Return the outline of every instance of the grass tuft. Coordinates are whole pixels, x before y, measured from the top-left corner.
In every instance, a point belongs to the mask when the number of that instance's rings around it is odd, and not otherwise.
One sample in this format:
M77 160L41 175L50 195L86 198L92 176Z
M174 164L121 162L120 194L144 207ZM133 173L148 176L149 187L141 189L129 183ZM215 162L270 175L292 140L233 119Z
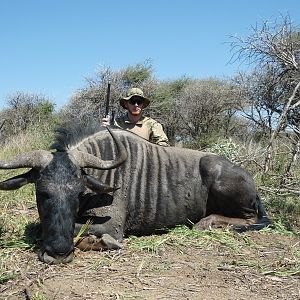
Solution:
M0 284L4 284L6 282L10 280L13 280L18 276L14 273L16 272L12 272L6 273L8 272L2 271L0 268Z
M88 230L92 224L93 223L91 219L88 219L86 223L82 225L78 233L74 239L74 243L76 244L80 239Z

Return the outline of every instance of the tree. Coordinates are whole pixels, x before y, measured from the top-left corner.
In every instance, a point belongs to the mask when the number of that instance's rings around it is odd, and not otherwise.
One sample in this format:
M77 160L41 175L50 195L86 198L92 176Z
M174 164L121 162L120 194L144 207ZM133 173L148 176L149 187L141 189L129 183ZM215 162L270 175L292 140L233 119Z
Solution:
M55 106L53 102L46 97L47 96L31 93L27 93L18 91L11 95L7 99L8 109L2 112L2 118L6 119L5 128L5 136L9 135L16 134L23 131L26 131L29 127L48 122L52 124L52 118L54 111Z
M276 19L273 23L265 21L258 25L252 28L252 34L245 38L237 37L231 37L233 41L231 43L233 54L232 61L246 62L250 65L254 66L253 73L249 76L241 75L234 80L240 88L241 94L244 98L249 113L245 115L250 117L261 127L264 132L267 127L269 134L269 142L267 147L265 163L265 171L269 171L273 150L273 145L280 132L286 132L289 128L294 134L289 135L294 139L298 136L297 132L299 128L300 120L300 94L299 90L300 82L300 73L299 69L300 55L300 31L292 23L289 16L281 17L279 23ZM297 140L293 153L299 154L299 144Z
M190 81L188 85L177 95L175 102L175 114L178 118L177 119L178 125L181 129L180 135L186 135L195 139L204 135L210 135L214 132L221 131L225 133L228 132L230 121L235 112L236 103L235 102L234 91L229 83L225 81L212 78L210 79Z
M171 143L174 144L176 140L176 135L180 135L181 130L180 123L178 119L179 117L176 108L176 101L177 97L181 94L184 89L191 81L191 79L184 76L184 77L178 79L158 82L156 87L155 92L151 99L151 105L146 109L146 113L154 117L162 124L167 135Z

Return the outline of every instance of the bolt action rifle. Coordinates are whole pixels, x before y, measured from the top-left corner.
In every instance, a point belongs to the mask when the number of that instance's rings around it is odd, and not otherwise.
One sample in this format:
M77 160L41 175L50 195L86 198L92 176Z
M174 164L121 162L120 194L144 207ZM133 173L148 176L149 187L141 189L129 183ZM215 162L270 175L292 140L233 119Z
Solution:
M105 108L105 117L109 119L109 122L112 126L114 123L114 110L111 110L110 100L110 96L111 84L112 83L108 82L107 89L106 97Z

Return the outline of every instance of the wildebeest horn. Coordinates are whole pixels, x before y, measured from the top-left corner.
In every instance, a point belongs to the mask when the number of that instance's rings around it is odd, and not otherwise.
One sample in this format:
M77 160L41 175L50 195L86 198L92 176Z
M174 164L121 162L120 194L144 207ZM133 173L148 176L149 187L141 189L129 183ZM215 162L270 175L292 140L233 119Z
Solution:
M126 149L122 143L115 136L111 130L107 127L107 128L113 139L116 145L117 150L119 154L115 160L103 160L91 154L81 151L75 150L70 150L69 152L75 159L81 168L94 168L98 169L107 170L115 168L121 165L127 158L127 153Z
M44 167L52 160L52 156L51 152L43 150L35 150L30 152L24 153L18 155L12 159L7 161L0 161L0 169L13 169L29 167L32 168L40 168Z

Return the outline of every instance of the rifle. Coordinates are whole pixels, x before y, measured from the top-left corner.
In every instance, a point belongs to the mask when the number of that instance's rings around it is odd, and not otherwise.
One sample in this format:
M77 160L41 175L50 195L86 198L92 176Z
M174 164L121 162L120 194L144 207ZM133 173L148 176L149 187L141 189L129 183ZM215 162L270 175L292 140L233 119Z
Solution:
M108 118L109 118L110 123L113 124L114 122L114 111L112 110L110 114L110 96L111 84L112 83L108 82L107 89L106 97L105 110L105 117Z
M109 81L107 87L106 100L105 115L105 117L108 117L109 116L109 112L110 96L110 92L111 84Z

